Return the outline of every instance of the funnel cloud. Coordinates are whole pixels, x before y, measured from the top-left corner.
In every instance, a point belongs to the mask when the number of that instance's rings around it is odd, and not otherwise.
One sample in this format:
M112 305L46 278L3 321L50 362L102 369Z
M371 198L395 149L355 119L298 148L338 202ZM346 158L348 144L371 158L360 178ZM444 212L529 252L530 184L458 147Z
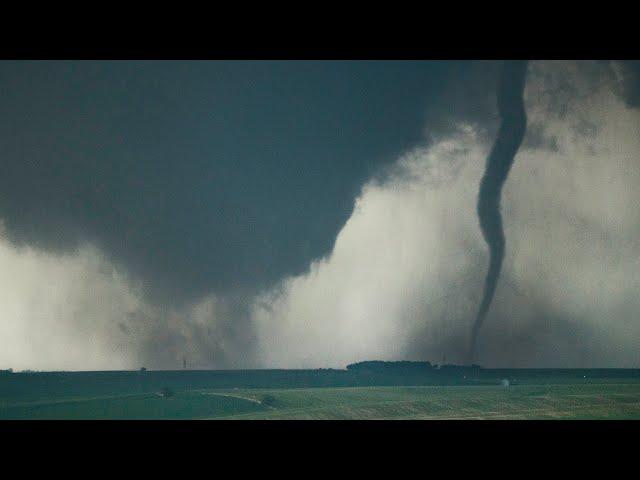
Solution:
M490 260L482 298L475 321L472 328L469 355L469 363L474 361L478 333L489 310L496 288L504 258L505 238L500 210L501 193L517 152L524 138L527 121L523 98L526 74L528 65L528 61L506 61L503 66L497 94L497 104L501 122L497 138L487 159L486 169L480 184L477 207L479 222L485 240L489 248Z

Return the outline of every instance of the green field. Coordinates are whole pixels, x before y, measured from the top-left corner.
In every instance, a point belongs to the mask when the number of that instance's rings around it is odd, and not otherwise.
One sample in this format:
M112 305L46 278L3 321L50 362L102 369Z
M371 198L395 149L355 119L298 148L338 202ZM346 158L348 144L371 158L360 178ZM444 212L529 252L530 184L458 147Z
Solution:
M640 419L640 381L635 378L603 378L595 379L551 377L542 379L534 377L521 384L504 387L495 382L488 385L452 385L315 387L309 388L280 386L276 388L220 387L216 384L230 382L217 377L207 382L173 372L172 376L158 377L156 382L141 381L134 372L90 375L76 374L42 374L38 377L16 379L20 374L12 374L14 385L4 378L0 383L0 419ZM158 385L171 382L174 395L166 398L160 395Z
M264 411L230 415L225 418L238 419L572 419L640 419L640 384L592 384L579 386L566 385L520 386L506 388L481 386L375 387L329 389L307 389L269 391L274 398L274 407ZM260 398L260 392L252 392L253 398ZM248 396L251 392L241 393Z

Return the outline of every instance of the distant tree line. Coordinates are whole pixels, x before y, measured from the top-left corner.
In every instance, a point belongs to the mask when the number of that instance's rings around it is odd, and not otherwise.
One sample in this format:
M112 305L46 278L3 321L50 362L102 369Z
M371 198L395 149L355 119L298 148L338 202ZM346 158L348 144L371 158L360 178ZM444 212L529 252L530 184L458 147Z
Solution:
M449 372L478 371L482 368L478 365L456 365L448 364L442 365L432 364L428 361L364 361L352 364L346 367L348 371L357 372L364 372L364 371L385 373L406 372L427 372L444 371Z

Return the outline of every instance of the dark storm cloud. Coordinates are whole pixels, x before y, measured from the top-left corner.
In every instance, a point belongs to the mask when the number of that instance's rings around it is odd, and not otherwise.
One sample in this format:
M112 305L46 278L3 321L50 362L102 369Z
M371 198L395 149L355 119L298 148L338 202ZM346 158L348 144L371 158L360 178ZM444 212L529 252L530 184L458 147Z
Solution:
M625 101L626 105L631 108L635 108L640 107L640 60L626 60L617 62L620 66L620 76L621 86L620 93Z
M498 119L495 104L495 86L498 81L501 62L497 61L470 61L452 63L449 68L449 73L440 99L433 99L440 103L439 108L433 108L427 111L425 132L428 139L436 139L440 137L449 135L452 131L465 125L472 125L482 140L492 138L497 131Z
M350 215L359 188L374 171L423 138L425 117L437 132L451 127L437 112L450 111L459 117L477 119L485 115L483 101L463 102L468 95L482 97L484 72L473 82L467 96L445 95L450 90L462 91L460 81L449 82L468 72L485 71L477 65L460 62L5 62L0 64L0 147L3 153L3 173L0 177L0 213L11 241L55 251L67 251L86 241L95 244L116 263L134 275L156 301L183 301L211 291L223 292L251 290L307 268L310 261L330 251L338 231ZM451 107L444 98L457 98Z
M0 216L13 242L38 248L15 248L2 232L0 246L4 275L0 292L0 367L58 369L181 368L184 357L193 368L287 367L338 367L372 358L464 362L471 325L480 297L487 257L475 210L478 181L499 124L495 95L500 62L185 62L52 62L46 63L0 63L0 138L4 170L0 178ZM637 366L638 256L638 111L622 104L625 77L618 62L532 62L525 92L530 127L503 193L507 254L494 301L478 344L478 363L489 366Z

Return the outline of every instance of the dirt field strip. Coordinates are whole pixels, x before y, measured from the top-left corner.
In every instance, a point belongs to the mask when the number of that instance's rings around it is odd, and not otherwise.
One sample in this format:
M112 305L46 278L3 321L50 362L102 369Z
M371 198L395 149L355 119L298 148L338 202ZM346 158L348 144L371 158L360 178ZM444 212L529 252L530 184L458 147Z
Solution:
M198 393L200 393L203 395L208 395L219 396L235 398L241 399L253 402L262 405L262 401L261 401L257 399L240 395L223 393L211 392L202 392L202 391Z

